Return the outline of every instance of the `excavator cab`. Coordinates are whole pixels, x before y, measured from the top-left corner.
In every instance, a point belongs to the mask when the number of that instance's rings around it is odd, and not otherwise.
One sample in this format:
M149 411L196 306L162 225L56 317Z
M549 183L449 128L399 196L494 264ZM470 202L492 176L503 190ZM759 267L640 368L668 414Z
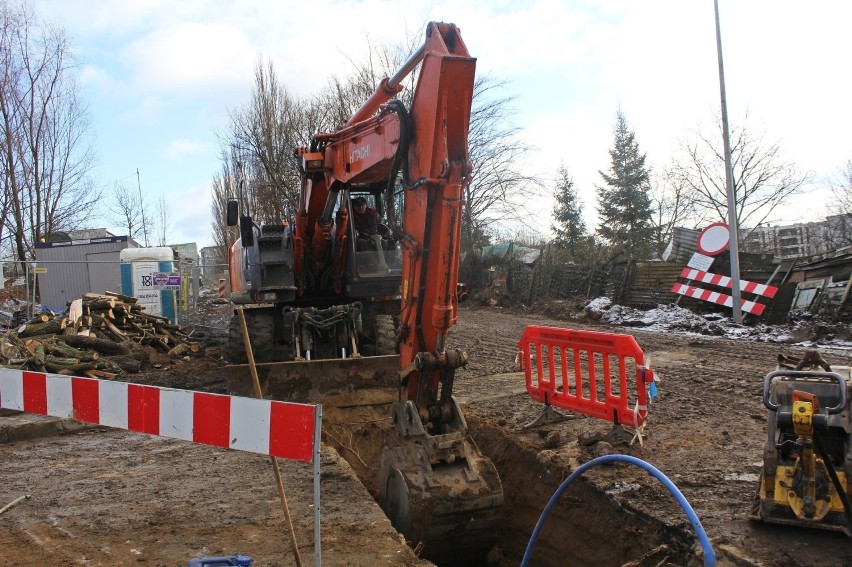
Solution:
M353 244L354 265L357 275L363 277L372 277L392 275L398 276L401 272L402 259L401 249L391 228L384 210L383 201L380 194L351 192L350 197L350 240Z

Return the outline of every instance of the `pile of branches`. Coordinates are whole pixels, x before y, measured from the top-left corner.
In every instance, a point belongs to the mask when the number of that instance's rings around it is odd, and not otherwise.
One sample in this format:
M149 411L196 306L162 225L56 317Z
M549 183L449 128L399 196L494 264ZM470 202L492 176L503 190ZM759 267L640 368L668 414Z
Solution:
M175 356L200 352L200 347L177 325L172 324L168 318L145 313L137 298L108 292L103 294L86 293L82 298L71 301L65 314L43 313L5 334L0 343L0 366L61 374L110 379L125 373L139 373L142 363L150 359L151 349Z

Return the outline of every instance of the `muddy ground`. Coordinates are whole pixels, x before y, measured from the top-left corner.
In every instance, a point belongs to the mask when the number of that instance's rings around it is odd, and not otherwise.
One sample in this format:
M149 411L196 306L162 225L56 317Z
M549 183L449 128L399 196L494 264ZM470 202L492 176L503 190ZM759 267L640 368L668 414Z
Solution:
M489 558L492 565L517 565L541 510L557 486L575 467L610 448L583 440L608 435L612 424L583 416L534 428L524 428L543 408L530 400L515 362L518 340L528 324L630 333L636 338L660 378L659 396L651 406L645 446L614 445L611 450L635 456L655 466L677 485L701 519L722 565L852 566L852 541L838 533L752 523L747 519L756 488L768 415L761 402L762 381L780 353L801 355L805 347L697 335L651 332L548 317L516 309L462 308L449 342L468 351L470 363L457 374L456 390L478 446L498 465L507 499L499 541ZM12 565L184 565L194 556L242 553L252 556L258 565L296 565L269 462L264 457L112 430L89 429L65 435L0 443L0 507L26 493L32 497L0 515L0 563ZM685 515L660 483L639 468L619 464L591 469L565 495L549 526L542 531L533 565L700 565L702 560ZM369 496L375 492L376 440L391 428L381 415L335 416L331 410L326 417L322 467L323 561L326 565L428 565L401 543ZM144 374L129 376L128 381L218 392L225 392L223 350L229 306L202 301L196 318L188 321L206 343L202 355L178 360L155 356ZM302 564L313 565L310 466L286 461L282 467ZM852 365L852 352L842 348L819 347L824 358L834 365Z

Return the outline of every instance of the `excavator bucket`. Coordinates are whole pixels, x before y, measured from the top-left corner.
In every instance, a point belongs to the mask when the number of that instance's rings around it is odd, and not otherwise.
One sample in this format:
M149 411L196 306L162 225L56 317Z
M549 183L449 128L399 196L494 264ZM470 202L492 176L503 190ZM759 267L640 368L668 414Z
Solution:
M264 398L305 403L320 403L326 406L349 406L390 404L398 399L398 383L399 355L385 355L379 356L263 363L256 364L259 381ZM249 364L227 365L225 371L229 393L254 398L254 389Z
M413 402L392 404L394 426L399 439L407 441L397 446L384 448L381 455L379 477L379 501L393 525L413 547L422 549L421 556L441 566L459 566L479 564L496 542L503 501L502 484L495 464L483 455L469 436L466 422L454 399L455 419L445 434L427 435Z

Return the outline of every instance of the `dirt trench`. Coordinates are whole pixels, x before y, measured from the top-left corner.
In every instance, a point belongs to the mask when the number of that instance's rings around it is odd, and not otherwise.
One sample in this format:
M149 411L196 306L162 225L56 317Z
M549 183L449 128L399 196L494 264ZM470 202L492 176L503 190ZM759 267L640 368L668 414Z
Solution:
M571 565L604 566L623 565L633 561L637 567L647 564L688 566L697 564L694 537L679 527L672 527L639 511L631 510L586 479L579 478L552 511L539 536L529 564L544 567ZM496 547L481 561L470 564L453 562L452 567L508 567L520 564L534 527L551 496L577 462L556 451L541 451L520 442L496 421L472 411L465 415L473 437L482 452L494 462L503 481L504 503ZM324 413L325 439L350 465L373 497L377 498L378 466L382 448L396 443L386 407L372 406L355 408L325 408ZM421 555L429 559L429 549L421 549ZM411 541L410 547L417 548L419 542Z

